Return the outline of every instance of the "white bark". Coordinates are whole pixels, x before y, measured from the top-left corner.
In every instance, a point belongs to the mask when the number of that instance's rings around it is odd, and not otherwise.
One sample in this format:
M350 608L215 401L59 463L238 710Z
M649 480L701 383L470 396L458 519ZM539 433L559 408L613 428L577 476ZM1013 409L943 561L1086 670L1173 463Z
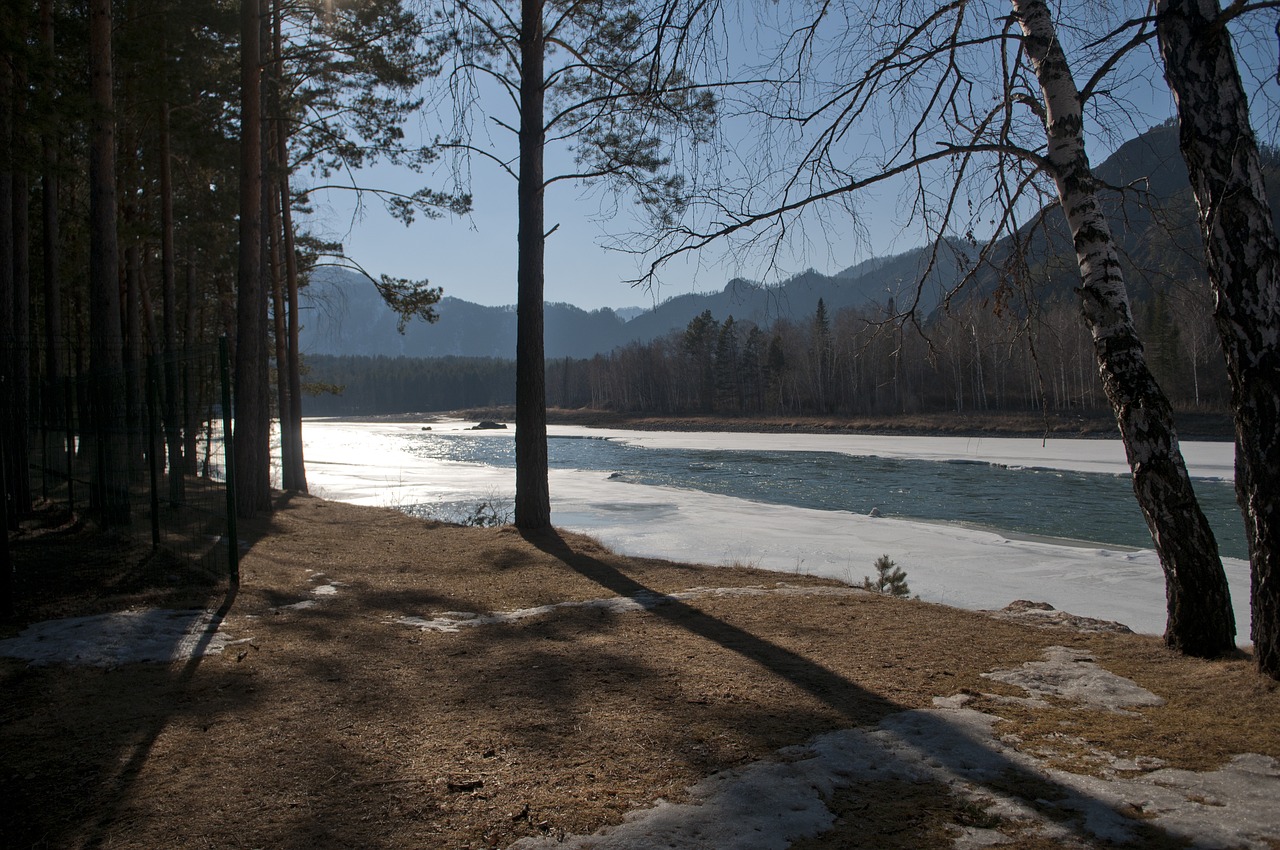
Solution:
M1024 33L1024 45L1042 90L1049 166L1073 237L1081 278L1080 294L1105 390L1113 408L1133 474L1134 490L1165 572L1168 619L1165 641L1172 647L1188 654L1211 656L1234 650L1235 627L1229 592L1213 534L1195 498L1179 448L1169 404L1147 366L1141 342L1136 333L1116 247L1097 196L1096 183L1085 148L1081 99L1045 0L1012 0L1013 13Z

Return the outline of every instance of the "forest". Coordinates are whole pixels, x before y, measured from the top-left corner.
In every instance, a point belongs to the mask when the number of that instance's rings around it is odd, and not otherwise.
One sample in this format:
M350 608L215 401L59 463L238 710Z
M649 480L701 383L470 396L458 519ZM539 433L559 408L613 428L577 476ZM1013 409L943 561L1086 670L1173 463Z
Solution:
M4 61L0 63L0 339L4 340L5 443L11 521L31 506L22 471L35 433L84 433L82 449L98 445L93 500L95 515L126 521L124 472L142 453L113 432L140 426L147 363L157 357L166 363L160 385L167 445L161 462L176 470L191 467L193 425L176 409L221 403L207 394L217 382L184 374L176 364L228 341L235 375L238 465L244 467L241 510L246 516L267 508L268 429L273 418L280 420L286 486L303 490L298 295L312 269L323 263L355 264L340 245L318 238L305 226L313 192L324 187L354 192L406 222L469 208L469 198L418 187L372 185L350 176L378 161L420 170L438 154L406 143L402 127L423 103L419 86L434 71L423 40L424 22L397 0L378 0L340 8L287 2L180 4L139 1L6 3L0 14ZM370 277L369 282L402 314L428 317L440 291L406 281Z
M1058 301L1040 308L1033 321L998 315L979 302L970 302L936 319L924 331L904 330L888 320L888 310L844 309L829 317L822 302L807 322L780 319L765 327L704 312L680 330L646 343L636 342L590 359L561 358L546 362L548 405L568 409L589 408L635 414L797 415L884 415L938 412L1036 412L1096 414L1108 408L1089 337L1072 302ZM305 414L328 416L438 411L511 404L514 398L514 363L494 358L419 358L306 356ZM1207 308L1191 290L1174 289L1172 295L1153 295L1136 311L1153 370L1178 410L1224 412L1228 409L1224 366Z
M12 528L34 501L24 474L38 430L58 432L92 465L91 514L104 526L129 522L129 466L144 458L177 477L190 473L191 420L178 412L200 386L164 364L226 338L233 400L204 401L234 412L234 512L247 519L272 512L272 426L278 416L282 488L305 492L298 292L317 263L360 264L304 227L316 190L346 188L404 220L469 212L472 163L495 165L516 188L515 524L528 533L551 528L545 414L549 403L663 411L1111 409L1132 466L1135 493L1168 576L1169 647L1198 656L1233 650L1234 628L1221 564L1180 455L1173 406L1230 408L1236 427L1238 495L1250 542L1254 639L1261 669L1280 677L1280 522L1276 515L1280 454L1280 251L1250 106L1264 123L1275 100L1271 4L1168 0L1150 6L1056 9L1042 1L776 4L764 18L702 0L353 2L265 0L172 6L155 0L37 0L0 9L0 323L6 516ZM674 336L579 363L546 364L543 320L548 234L544 195L556 183L597 188L638 213L625 249L643 258L642 280L712 245L776 256L812 209L855 223L857 194L904 178L903 205L929 238L932 264L959 238L976 266L1029 270L1024 250L1003 251L1003 238L1034 233L1052 216L1074 250L1077 331L1067 302L1046 302L1006 326L995 320L1011 306L994 290L931 317L916 302L759 328L705 313ZM1183 247L1204 259L1209 292L1197 301L1132 302L1103 193L1153 194L1152 184L1109 187L1088 158L1090 139L1132 130L1134 101L1161 82L1168 85L1182 159L1197 206L1197 235ZM441 291L423 282L377 275L369 281L403 318L433 319ZM441 175L442 185L364 185L366 166L381 162ZM117 424L138 422L142 392L159 397L164 438L144 445ZM442 122L430 145L409 145L404 126L428 113ZM1211 305L1213 333L1178 319ZM746 63L734 38L749 33L761 51Z

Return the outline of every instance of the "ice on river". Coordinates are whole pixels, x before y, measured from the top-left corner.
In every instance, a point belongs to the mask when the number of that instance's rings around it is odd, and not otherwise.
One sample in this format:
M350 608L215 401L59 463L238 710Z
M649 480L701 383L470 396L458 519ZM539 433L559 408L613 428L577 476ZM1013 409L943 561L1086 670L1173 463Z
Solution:
M912 591L923 599L971 609L999 609L1016 599L1042 601L1079 615L1121 622L1138 632L1160 634L1165 624L1164 577L1154 552L1033 539L957 526L769 504L685 489L626 483L599 471L550 470L553 522L559 527L590 534L617 552L720 565L747 565L786 573L799 572L859 583L877 557L887 553L907 574ZM422 424L307 421L304 432L309 481L314 493L335 500L394 507L510 496L515 488L512 469L417 457L408 448ZM551 435L608 438L650 448L795 451L932 460L969 460L1017 466L1119 474L1127 473L1122 445L1107 440L646 432L551 426ZM1182 447L1193 477L1231 479L1234 448L1228 443L1187 442ZM1249 642L1248 565L1243 560L1224 558L1235 606L1240 643ZM469 439L511 440L511 431L462 432L467 422L434 422L433 432L456 433Z

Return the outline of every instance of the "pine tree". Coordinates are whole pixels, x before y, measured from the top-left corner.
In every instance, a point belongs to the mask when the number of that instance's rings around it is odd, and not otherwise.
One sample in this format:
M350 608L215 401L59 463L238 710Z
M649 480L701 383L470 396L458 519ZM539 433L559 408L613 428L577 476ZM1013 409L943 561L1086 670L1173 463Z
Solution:
M874 592L899 597L906 597L910 595L910 589L906 579L906 572L897 566L889 556L886 554L879 557L873 565L877 572L877 576L874 580L865 575L862 588Z
M515 524L525 530L550 526L550 503L547 466L544 322L545 246L544 195L550 185L564 181L601 182L638 200L656 220L673 223L683 206L687 188L668 151L679 137L694 143L710 134L716 99L695 84L690 73L699 60L700 26L711 10L697 0L603 0L566 4L542 0L524 0L518 5L491 0L453 1L439 7L434 45L453 68L449 88L460 117L455 150L493 162L516 181L517 206L516 479ZM473 125L479 93L492 84L502 93L486 109L485 124L511 131L516 150L478 142ZM575 164L564 173L545 175L546 146L557 142L568 148ZM498 114L509 103L514 114Z

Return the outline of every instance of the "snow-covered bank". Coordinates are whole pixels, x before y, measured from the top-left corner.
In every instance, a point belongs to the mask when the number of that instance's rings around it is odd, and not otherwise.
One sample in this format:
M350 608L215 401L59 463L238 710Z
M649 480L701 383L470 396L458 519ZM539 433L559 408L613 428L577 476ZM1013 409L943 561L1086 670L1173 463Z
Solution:
M559 527L591 534L619 552L723 565L739 564L786 572L801 572L855 582L871 572L874 558L887 553L907 572L912 591L924 599L972 609L999 609L1016 599L1035 599L1079 615L1121 622L1142 633L1161 633L1165 621L1163 576L1154 553L1035 540L955 526L781 506L675 488L628 484L595 471L551 470L553 521ZM394 507L510 496L515 483L511 469L420 458L409 451L410 439L423 425L318 421L305 426L308 475L313 491L329 499ZM964 459L1011 465L1121 474L1126 471L1122 447L1114 441L981 438L865 437L843 435L715 434L622 431L553 425L552 435L605 437L650 447L816 451L935 460ZM1183 447L1193 476L1208 478L1231 477L1231 444L1187 443ZM1248 564L1226 558L1242 644L1248 639ZM511 431L466 433L468 439L511 439ZM466 423L433 423L434 431L461 432Z
M994 463L1009 466L1126 475L1129 471L1122 444L1118 440L967 437L888 436L843 434L748 434L713 432L660 432L593 429L577 426L550 426L549 434L568 436L589 435L614 439L633 445L651 448L720 450L735 448L757 450L809 452L835 452L849 455L939 461L964 460ZM1184 441L1180 443L1191 477L1232 481L1234 474L1234 445L1229 442Z

